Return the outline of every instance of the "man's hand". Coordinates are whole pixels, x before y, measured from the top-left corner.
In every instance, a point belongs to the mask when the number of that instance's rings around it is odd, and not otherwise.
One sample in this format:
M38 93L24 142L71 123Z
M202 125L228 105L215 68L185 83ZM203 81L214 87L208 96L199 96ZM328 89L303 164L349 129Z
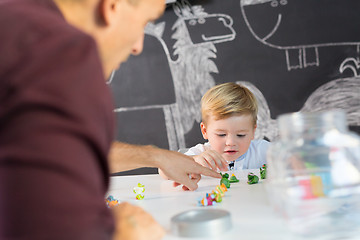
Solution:
M217 152L213 150L207 150L198 155L193 156L193 157L195 161L203 166L208 167L214 170L216 170L218 169L222 171L227 171L228 169L228 162Z
M114 235L113 240L158 240L162 239L165 233L164 229L158 224L150 214L146 212L141 208L137 206L132 205L128 203L124 202L112 208L115 220L115 231Z
M111 172L117 172L129 170L142 167L153 167L161 169L163 177L170 179L185 186L184 189L197 190L197 184L202 175L218 178L222 178L220 174L210 168L204 167L194 161L194 159L181 153L173 151L162 149L152 146L145 146L135 145L118 142L114 142L109 155L109 163Z
M175 186L182 184L184 190L193 190L197 189L198 185L197 184L201 178L201 175L204 175L217 178L221 178L221 175L213 170L212 170L197 163L190 157L178 152L158 149L159 153L157 154L158 158L158 163L163 175L174 181Z

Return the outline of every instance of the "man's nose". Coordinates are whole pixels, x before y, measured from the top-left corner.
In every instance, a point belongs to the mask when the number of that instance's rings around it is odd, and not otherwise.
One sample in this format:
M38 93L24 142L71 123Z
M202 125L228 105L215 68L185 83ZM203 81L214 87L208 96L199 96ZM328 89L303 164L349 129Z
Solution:
M142 52L143 48L144 36L144 32L138 40L137 40L133 46L131 54L134 55L138 55Z

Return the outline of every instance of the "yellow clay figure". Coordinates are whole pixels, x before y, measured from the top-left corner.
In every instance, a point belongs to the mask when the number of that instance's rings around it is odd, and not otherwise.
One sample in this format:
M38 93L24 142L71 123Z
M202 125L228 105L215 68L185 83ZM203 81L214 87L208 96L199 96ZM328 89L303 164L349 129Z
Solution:
M216 189L215 189L222 198L224 196L224 192L220 186L219 184L217 187L216 185Z
M145 186L140 183L139 182L137 186L133 188L133 192L136 194L136 198L137 200L141 200L145 198L143 197L145 197L143 193L145 192Z

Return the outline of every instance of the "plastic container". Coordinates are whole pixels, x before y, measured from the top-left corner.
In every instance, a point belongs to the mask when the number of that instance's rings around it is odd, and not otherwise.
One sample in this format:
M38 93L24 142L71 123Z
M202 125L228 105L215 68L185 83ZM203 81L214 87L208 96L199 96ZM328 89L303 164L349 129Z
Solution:
M268 151L268 159L266 187L271 203L286 221L291 230L302 235L312 237L316 239L341 239L354 236L360 233L360 137L347 129L346 114L339 110L313 113L294 113L281 115L277 120L280 138L272 144Z
M220 236L225 233L232 228L231 214L228 211L219 209L195 209L186 211L176 215L171 220L171 228L174 235L182 237L209 237Z

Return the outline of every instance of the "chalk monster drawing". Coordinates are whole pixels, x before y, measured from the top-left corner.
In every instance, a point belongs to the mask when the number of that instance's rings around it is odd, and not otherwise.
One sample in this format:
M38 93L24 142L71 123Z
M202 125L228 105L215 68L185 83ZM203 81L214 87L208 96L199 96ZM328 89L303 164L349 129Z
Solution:
M161 44L168 60L175 92L175 102L168 104L117 108L114 112L122 112L149 109L162 109L164 113L168 140L170 150L176 150L186 148L184 135L191 130L195 122L201 122L200 103L201 96L216 83L210 73L218 73L217 67L212 59L216 58L216 44L231 41L237 36L233 28L233 20L230 16L223 14L207 14L200 5L192 6L185 0L181 0L173 4L173 9L178 18L172 27L173 33L172 38L176 40L173 46L174 51L172 56L162 36L165 28L165 22L154 24L148 23L144 33L156 38ZM290 40L279 35L286 19L284 13L275 11L279 7L289 6L291 2L300 1L306 3L313 0L241 0L241 8L245 21L253 36L265 45L285 51L288 70L305 68L313 65L320 66L318 48L342 45L355 45L359 52L359 42L341 41L329 43L323 42L315 42L311 39L305 43L290 42L286 44L279 39ZM358 58L349 57L343 61L339 68L340 75L346 72L347 76L352 73L353 77L335 79L317 88L308 98L299 112L321 111L336 108L346 110L349 126L360 126L360 78L359 74L360 64ZM278 136L278 128L275 119L272 119L267 101L259 89L250 82L238 81L237 83L248 87L255 95L259 103L258 124L255 136L256 139L266 138L273 142ZM253 24L254 18L248 17L253 13L259 17L259 8L251 7L263 7L264 11L274 10L274 24L269 31L264 31L264 28L257 29ZM211 32L202 26L207 24L218 25L215 29L222 29L221 32ZM290 62L292 50L298 54L298 63ZM313 54L313 59L308 55L311 50ZM316 0L321 2L326 0ZM291 15L296 14L292 11ZM259 34L260 29L263 33ZM310 44L312 40L314 44Z
M344 60L339 69L340 74L346 71L350 71L354 73L354 77L335 79L319 87L309 96L304 105L298 112L314 112L332 109L341 109L345 111L347 115L347 123L351 126L360 126L360 79L359 75L360 69L360 64L355 58L348 58ZM256 140L266 138L272 141L278 139L278 127L275 119L272 120L269 107L265 98L259 89L251 83L243 81L239 81L235 83L243 85L251 90L257 98L259 106L258 115L258 124L255 135Z
M343 0L332 0L334 1L323 0L240 0L240 6L242 15L248 28L253 36L260 42L270 47L285 51L287 70L300 69L320 65L319 48L322 47L347 46L354 46L355 57L358 58L360 49L360 37L354 37L355 33L359 31L357 22L351 20L356 18L352 14L358 14L351 9L360 9L360 1L356 0L347 0L345 5ZM304 25L311 26L311 31L308 31ZM309 11L309 6L311 6L312 11ZM333 6L328 7L329 3ZM350 14L342 14L346 12Z
M209 14L205 12L201 5L192 6L187 0L181 0L173 4L173 9L178 18L172 27L174 31L172 38L175 39L173 55L177 57L174 61L171 57L168 48L162 37L165 25L165 22L156 24L149 23L145 29L145 33L155 37L159 40L163 47L168 60L175 92L175 104L134 107L124 107L115 109L115 112L120 112L136 110L160 108L163 109L166 125L169 149L174 150L185 148L185 140L184 135L192 129L195 121L201 122L200 103L201 96L210 88L216 84L210 73L218 73L218 70L211 58L216 58L216 49L215 44L233 40L236 34L232 26L234 21L230 16L223 14ZM223 30L219 33L213 31L205 32L207 28L202 28L206 24L214 24L219 25L215 28ZM113 80L110 77L109 83Z

